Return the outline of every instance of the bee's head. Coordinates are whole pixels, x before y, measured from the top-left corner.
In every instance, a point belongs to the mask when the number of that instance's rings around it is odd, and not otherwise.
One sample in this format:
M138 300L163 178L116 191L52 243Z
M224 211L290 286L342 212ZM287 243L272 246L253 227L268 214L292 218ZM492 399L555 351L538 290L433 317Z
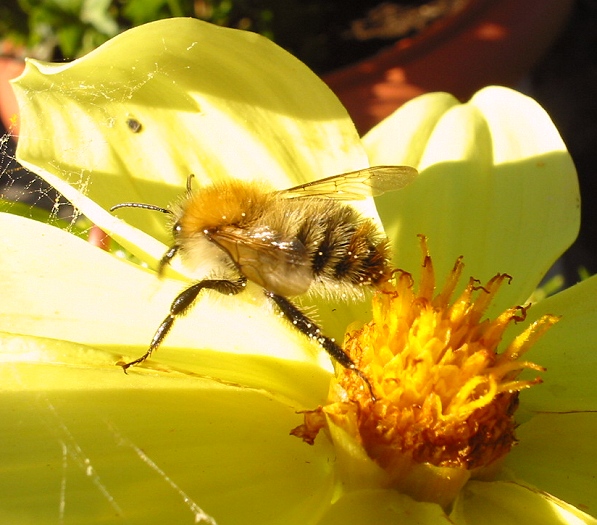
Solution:
M180 220L177 220L173 223L172 228L172 235L175 242L176 242L180 239L182 231L183 228Z
M174 210L150 204L131 202L127 202L115 205L109 210L113 212L118 209L126 207L130 207L156 211L170 215L171 218L173 243L167 251L163 255L158 264L158 275L162 276L165 268L171 261L185 246L185 226L183 222L185 211L188 206L188 202L189 198L192 194L191 184L194 176L192 174L187 177L186 193L181 202L174 206ZM186 228L188 235L188 225Z

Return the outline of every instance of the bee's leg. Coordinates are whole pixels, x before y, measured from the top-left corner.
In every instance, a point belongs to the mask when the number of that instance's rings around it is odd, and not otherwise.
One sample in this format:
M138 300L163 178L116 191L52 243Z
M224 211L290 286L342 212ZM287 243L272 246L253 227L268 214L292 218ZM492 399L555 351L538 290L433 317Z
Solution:
M174 300L170 308L170 312L158 328L153 337L147 352L139 358L125 364L121 365L125 372L128 368L144 361L151 356L152 352L158 348L170 330L176 318L185 314L190 309L200 293L204 289L210 289L226 295L234 295L242 291L245 286L246 280L244 277L235 281L225 280L204 280L194 284L181 292Z
M289 300L287 298L265 290L265 295L272 299L285 317L303 333L309 337L315 340L323 347L325 351L341 365L346 368L354 371L363 381L367 386L370 392L372 400L377 400L372 387L367 377L359 370L354 362L334 340L322 334L321 329L307 316Z
M174 244L176 245L171 246L168 250L163 256L160 260L158 266L158 270L157 272L159 277L163 276L165 268L170 262L178 252L181 246Z

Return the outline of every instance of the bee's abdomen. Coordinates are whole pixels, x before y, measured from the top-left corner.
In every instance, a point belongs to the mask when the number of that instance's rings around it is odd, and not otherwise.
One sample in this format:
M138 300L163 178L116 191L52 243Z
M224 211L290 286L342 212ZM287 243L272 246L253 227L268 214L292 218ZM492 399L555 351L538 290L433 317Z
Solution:
M356 228L351 233L349 242L340 246L342 253L341 259L330 269L333 273L334 278L343 281L358 285L365 285L376 284L385 273L388 262L388 252L387 241L381 237L371 221L364 221Z
M325 272L330 264L334 264L334 259L338 257L335 253L333 234L332 230L325 228L323 231L323 235L321 239L316 239L314 245L316 248L311 255L312 266L314 275L318 276Z
M353 208L333 201L326 212L305 220L298 237L305 246L309 248L309 255L316 283L320 282L328 287L332 284L355 286L372 285L386 279L389 271L389 246L385 237L371 220L362 218Z

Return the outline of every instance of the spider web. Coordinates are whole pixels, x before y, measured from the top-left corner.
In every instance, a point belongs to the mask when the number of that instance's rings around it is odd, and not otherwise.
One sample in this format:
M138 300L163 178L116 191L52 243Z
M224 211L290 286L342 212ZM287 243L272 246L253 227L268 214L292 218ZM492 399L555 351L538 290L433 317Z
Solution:
M41 221L68 231L85 238L94 224L65 197L41 177L20 165L16 158L16 149L18 137L0 121L0 211L11 213ZM154 78L158 67L156 63L156 70L148 73L126 86L124 93L122 84L106 82L99 91L95 86L80 84L75 87L63 88L66 95L69 89L84 90L89 97L87 102L99 109L103 118L98 119L101 125L111 128L117 126L125 126L130 134L141 132L142 124L129 113L117 118L105 108L105 101L118 100L126 102L140 89ZM83 194L87 195L95 167L92 163L78 172L64 171L63 167L56 165L63 179ZM93 157L95 151L99 152L96 141L97 137L92 136L71 146L71 151L84 151ZM113 243L112 251L129 259L135 259L129 252L123 251L118 243ZM52 139L48 137L48 145L53 148Z
M2 127L0 133L0 211L11 213L46 222L52 225L60 227L74 233L75 225L80 229L85 221L81 213L72 206L62 195L46 182L34 173L21 166L16 159L15 154L17 138Z

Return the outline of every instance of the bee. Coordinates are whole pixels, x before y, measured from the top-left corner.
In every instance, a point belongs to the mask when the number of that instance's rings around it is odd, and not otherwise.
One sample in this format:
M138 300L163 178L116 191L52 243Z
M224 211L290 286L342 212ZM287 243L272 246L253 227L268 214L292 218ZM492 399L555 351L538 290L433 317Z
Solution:
M374 221L361 215L349 202L403 188L416 178L417 170L406 166L377 166L326 178L279 191L274 190L259 182L230 179L218 181L194 191L191 186L192 175L188 178L186 195L170 209L148 204L129 202L114 205L110 211L130 207L158 211L172 216L173 242L158 263L159 276L175 256L180 256L184 265L192 271L197 271L208 261L214 277L195 282L181 292L172 302L169 313L155 333L146 353L137 359L121 365L125 370L144 361L161 345L176 319L188 312L205 288L227 295L239 294L250 280L262 287L266 296L275 303L281 314L307 336L319 343L332 358L345 368L352 370L363 380L374 397L370 382L353 361L333 339L324 335L318 325L287 298L312 293L345 299L362 295L364 288L377 286L387 280L391 273L389 242Z

